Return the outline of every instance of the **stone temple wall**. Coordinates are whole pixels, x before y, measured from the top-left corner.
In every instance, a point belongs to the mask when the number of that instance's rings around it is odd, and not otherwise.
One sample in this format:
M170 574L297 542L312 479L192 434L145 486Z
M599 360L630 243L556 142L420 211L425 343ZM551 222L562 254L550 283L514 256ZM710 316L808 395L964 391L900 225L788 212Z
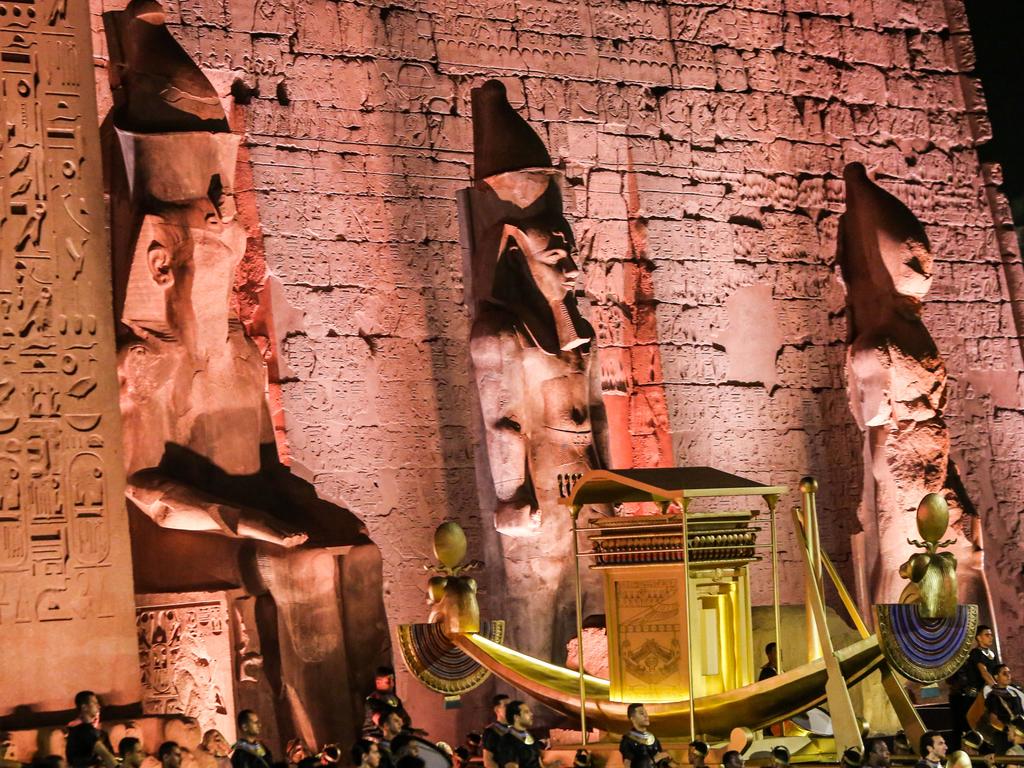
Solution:
M567 170L566 206L579 240L591 316L599 330L606 386L635 404L624 422L637 466L658 460L714 467L795 488L802 473L819 477L823 544L848 579L863 475L862 438L848 407L844 383L844 291L835 262L837 222L843 207L842 168L858 160L924 222L937 262L924 316L948 367L953 455L984 524L986 566L1009 659L1024 665L1020 512L1024 502L1024 404L1021 399L1021 340L1015 316L1022 272L1007 214L994 187L999 170L981 168L973 147L988 135L983 100L971 75L971 44L960 0L591 0L585 3L536 0L167 0L173 32L233 104L234 129L246 135L252 178L253 263L240 279L240 305L254 335L265 334L283 455L327 497L360 515L383 552L391 622L423 620L423 575L433 526L454 517L468 529L472 556L494 560L501 546L480 506L475 455L478 431L455 195L471 174L470 88L497 76ZM798 500L795 491L781 505L785 599L803 600L788 510ZM438 699L411 694L418 684L399 675L415 720L428 728L440 721ZM99 11L119 7L120 0L93 0L99 98L109 100ZM502 584L483 578L483 612L500 615ZM755 601L771 600L767 571L755 580ZM458 727L475 727L481 693Z

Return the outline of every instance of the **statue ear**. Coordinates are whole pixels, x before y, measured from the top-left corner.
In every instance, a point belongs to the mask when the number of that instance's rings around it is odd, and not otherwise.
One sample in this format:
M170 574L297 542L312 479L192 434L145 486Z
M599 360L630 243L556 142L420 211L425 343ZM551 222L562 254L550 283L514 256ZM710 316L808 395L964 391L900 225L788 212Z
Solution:
M174 246L164 218L155 214L146 214L141 223L133 251L125 292L125 301L122 311L121 321L128 325L151 329L166 327L168 322L167 306L169 289L174 285L173 260Z
M174 284L174 277L172 269L172 263L173 257L170 249L158 240L153 240L149 245L147 251L147 261L153 281L162 287L169 288Z
M517 235L521 231L516 227L506 223L503 227L498 250L498 261L502 260L510 253L516 251L523 252Z

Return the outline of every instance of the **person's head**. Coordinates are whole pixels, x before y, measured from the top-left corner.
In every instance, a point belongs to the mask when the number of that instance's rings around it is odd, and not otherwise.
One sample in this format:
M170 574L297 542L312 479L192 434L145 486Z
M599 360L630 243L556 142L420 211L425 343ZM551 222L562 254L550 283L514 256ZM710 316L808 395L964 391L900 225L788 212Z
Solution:
M921 756L934 762L939 761L946 756L947 750L947 746L944 737L939 733L935 731L927 731L921 736L920 743L920 752Z
M723 755L722 762L723 768L743 768L744 762L742 755L737 750L729 750Z
M885 739L879 738L874 738L867 741L865 745L865 757L866 765L872 768L887 768L890 764L890 753L888 745Z
M391 708L387 708L381 714L379 721L379 726L385 739L390 740L399 734L404 727L404 721L397 709Z
M211 754L218 757L225 757L229 755L230 751L230 746L222 733L216 729L209 729L203 735L201 744L202 748Z
M82 722L93 722L99 719L101 707L98 696L92 691L86 690L78 692L75 696L74 701L77 712Z
M351 752L352 764L357 768L378 768L381 758L379 749L376 743L366 739L359 739L354 744Z
M375 690L382 692L392 692L395 687L395 672L393 667L382 665L377 668L374 680Z
M126 768L139 768L146 756L139 738L127 736L122 738L118 746L118 753L122 761L122 765Z
M773 768L783 768L790 765L790 751L784 746L780 745L773 748L771 752L772 764Z
M976 641L979 647L983 649L990 649L994 643L995 638L993 630L990 626L983 624L979 624L976 630Z
M696 740L690 742L688 746L688 763L692 766L703 766L706 758L709 752L709 748L708 744L702 741Z
M765 654L769 664L776 667L777 661L777 645L774 641L768 643L765 647Z
M1000 664L996 669L993 676L995 680L996 686L1003 687L1009 686L1012 682L1012 673L1009 666L1006 664Z
M406 755L411 755L419 758L419 751L418 744L411 733L406 732L402 732L393 737L390 742L390 750L392 754L396 759Z
M506 705L512 699L506 694L496 694L492 700L492 706L497 722L506 723Z
M425 768L425 761L416 755L406 754L397 760L396 764L396 768Z
M161 763L162 768L180 768L183 755L182 750L178 743L173 741L165 741L160 746L158 750L157 756Z
M627 715L634 729L643 732L649 728L650 724L650 720L643 703L632 703L627 708Z
M242 709L237 716L237 726L240 737L245 740L250 741L259 738L261 731L261 725L259 717L257 713L250 709Z
M531 727L533 723L532 712L527 704L519 700L509 701L506 707L506 713L507 721L511 726L521 730Z

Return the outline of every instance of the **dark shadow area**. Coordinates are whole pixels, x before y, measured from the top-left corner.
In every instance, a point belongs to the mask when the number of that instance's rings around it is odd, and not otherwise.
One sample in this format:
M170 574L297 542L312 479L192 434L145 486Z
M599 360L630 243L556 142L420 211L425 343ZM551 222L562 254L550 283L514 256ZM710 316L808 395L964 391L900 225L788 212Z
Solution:
M1024 47L1021 34L1024 29L1024 4L986 0L964 0L974 42L977 63L975 73L981 80L992 125L993 139L977 149L982 162L998 162L1003 166L1005 180L1003 190L1009 200L1019 237L1024 219L1024 148L1020 139L1020 127L1024 121L1024 80L1019 76L1024 69Z
M0 730L29 730L59 727L64 727L78 716L77 710L71 709L56 711L38 711L27 705L22 705L14 708L11 714L0 718ZM125 720L134 720L143 716L141 704L134 703L127 705L103 707L104 723Z

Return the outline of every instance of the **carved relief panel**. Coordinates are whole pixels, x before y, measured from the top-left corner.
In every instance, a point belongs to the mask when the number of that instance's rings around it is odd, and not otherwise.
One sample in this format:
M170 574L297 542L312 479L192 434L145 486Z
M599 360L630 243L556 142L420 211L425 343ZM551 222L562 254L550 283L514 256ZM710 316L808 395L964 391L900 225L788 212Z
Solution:
M231 741L235 725L234 689L232 674L232 646L230 636L230 621L225 593L140 594L136 615L139 656L143 690L143 711L147 714L180 714L196 719L203 731L216 727Z
M99 144L87 3L28 2L0 3L0 329L0 657L13 658L12 648L33 648L33 654L19 654L17 674L7 676L0 697L0 716L17 704L63 710L76 690L93 687L111 704L137 700L138 682L133 662L131 580L127 524L122 500L124 479L118 452L120 437L108 260L100 179ZM91 638L88 665L82 657L82 637Z

